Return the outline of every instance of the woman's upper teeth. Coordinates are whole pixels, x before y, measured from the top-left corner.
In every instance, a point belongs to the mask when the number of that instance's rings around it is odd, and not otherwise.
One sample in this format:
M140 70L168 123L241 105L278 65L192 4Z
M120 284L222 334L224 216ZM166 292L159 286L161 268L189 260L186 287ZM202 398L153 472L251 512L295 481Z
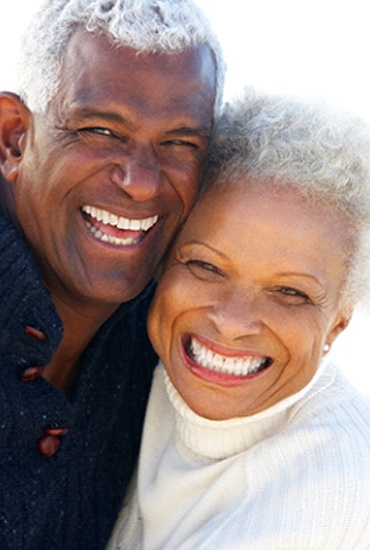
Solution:
M118 216L105 210L99 209L93 206L86 205L82 207L82 211L98 221L106 225L110 225L119 229L125 230L140 231L140 230L145 231L149 230L150 228L154 226L158 219L157 215L148 218L142 219L129 219L124 217Z
M266 361L267 357L255 356L250 356L236 357L226 356L213 352L194 338L191 338L190 349L194 359L200 366L222 373L233 375L245 376L257 372Z

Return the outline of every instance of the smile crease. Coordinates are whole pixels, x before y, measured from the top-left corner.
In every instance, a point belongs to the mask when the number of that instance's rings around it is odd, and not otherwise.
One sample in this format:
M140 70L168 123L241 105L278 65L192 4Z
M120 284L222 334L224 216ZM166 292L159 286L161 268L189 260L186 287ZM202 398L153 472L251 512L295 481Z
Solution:
M267 367L270 363L270 360L266 357L257 357L249 356L237 357L225 356L214 352L202 344L197 340L192 337L189 344L188 352L189 356L199 365L203 367L220 373L239 376L246 376L260 371Z

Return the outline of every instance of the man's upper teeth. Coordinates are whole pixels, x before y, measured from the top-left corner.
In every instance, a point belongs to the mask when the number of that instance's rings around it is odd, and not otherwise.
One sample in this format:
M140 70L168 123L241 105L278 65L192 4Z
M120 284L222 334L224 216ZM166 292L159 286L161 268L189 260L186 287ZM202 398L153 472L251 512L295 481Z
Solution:
M116 215L105 210L99 209L93 206L85 205L81 210L98 221L103 223L105 225L110 225L119 229L137 231L146 231L155 225L158 219L158 215L143 219L130 219Z
M203 345L197 339L191 338L190 349L194 359L200 366L222 373L233 375L245 376L257 372L266 361L266 357L254 357L250 356L238 357L224 356L220 354L212 352L211 350Z

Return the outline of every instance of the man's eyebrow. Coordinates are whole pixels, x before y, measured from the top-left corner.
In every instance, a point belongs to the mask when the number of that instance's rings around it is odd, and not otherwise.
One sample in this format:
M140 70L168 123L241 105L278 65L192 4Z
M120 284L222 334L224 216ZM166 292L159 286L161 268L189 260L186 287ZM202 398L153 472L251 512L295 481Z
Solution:
M75 110L73 114L74 118L87 120L92 119L98 119L105 120L109 122L113 122L128 126L130 126L129 121L121 115L115 112L107 111L102 111L89 107L82 107L84 108L79 108Z
M172 129L165 132L166 135L171 135L171 136L175 135L193 137L204 137L209 138L211 134L211 128L207 127L191 127L184 126Z

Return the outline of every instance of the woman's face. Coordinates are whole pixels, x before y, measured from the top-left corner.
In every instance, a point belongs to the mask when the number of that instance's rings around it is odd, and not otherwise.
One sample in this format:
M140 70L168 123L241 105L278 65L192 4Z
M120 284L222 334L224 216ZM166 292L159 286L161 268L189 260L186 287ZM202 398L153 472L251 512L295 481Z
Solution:
M348 248L345 223L331 214L326 206L314 207L291 190L283 190L276 195L270 185L256 187L242 182L225 190L210 191L199 201L173 247L155 297L149 318L149 329L152 342L178 392L196 413L210 419L224 419L250 415L267 408L304 387L317 370L326 343L331 344L348 323L348 319L340 312L338 304L345 275L345 261Z

